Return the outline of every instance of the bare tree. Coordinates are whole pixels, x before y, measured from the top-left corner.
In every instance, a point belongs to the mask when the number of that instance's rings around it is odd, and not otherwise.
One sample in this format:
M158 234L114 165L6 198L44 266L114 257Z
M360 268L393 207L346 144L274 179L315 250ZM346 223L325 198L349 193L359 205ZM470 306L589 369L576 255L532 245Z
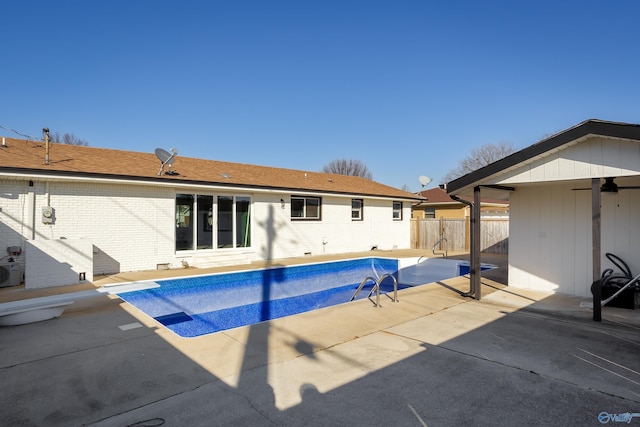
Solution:
M77 137L73 134L67 133L63 134L61 138L60 135L57 131L51 138L52 142L57 143L72 145L85 146L89 145L87 141Z
M496 144L487 144L474 149L463 159L455 169L449 171L445 177L443 182L449 182L457 178L467 174L507 156L515 151L511 142L501 142Z
M373 177L367 166L359 160L336 159L323 167L322 172L329 173L362 177L371 180Z

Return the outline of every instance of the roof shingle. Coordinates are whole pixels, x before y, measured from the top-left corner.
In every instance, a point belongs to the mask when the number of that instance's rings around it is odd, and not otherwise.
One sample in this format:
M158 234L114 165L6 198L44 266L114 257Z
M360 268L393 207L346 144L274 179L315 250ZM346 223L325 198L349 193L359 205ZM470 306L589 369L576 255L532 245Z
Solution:
M279 189L386 197L406 199L420 199L414 194L359 177L245 164L176 156L171 169L176 175L158 175L161 165L155 154L73 145L51 143L49 151L49 163L45 165L46 151L45 142L6 138L6 146L0 147L0 172L29 175L36 174L71 177L77 176L140 180L147 182L174 182L178 184L195 183L216 186L227 186L270 189ZM164 171L169 170L166 165Z

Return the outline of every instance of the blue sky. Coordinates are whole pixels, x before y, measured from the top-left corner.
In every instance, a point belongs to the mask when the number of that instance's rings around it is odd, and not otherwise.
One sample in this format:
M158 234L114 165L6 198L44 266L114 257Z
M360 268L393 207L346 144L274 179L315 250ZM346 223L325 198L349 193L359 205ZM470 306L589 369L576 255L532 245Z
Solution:
M365 162L377 182L418 192L420 174L434 178L433 187L473 148L489 143L510 142L519 149L589 118L639 123L640 67L638 20L640 4L637 0L601 1L404 1L400 0L232 1L5 1L0 7L2 18L0 100L0 125L40 139L43 127L87 140L91 146L149 152L158 147L175 148L184 156L315 171L339 157ZM1 136L19 136L0 128Z

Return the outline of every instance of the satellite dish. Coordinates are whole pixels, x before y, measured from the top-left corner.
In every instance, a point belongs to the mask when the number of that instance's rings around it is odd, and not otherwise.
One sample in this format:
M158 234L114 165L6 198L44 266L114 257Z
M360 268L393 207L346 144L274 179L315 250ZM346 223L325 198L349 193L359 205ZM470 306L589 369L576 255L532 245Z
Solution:
M430 177L426 176L420 176L419 179L420 184L421 182L422 187L423 187L429 184L432 180Z
M161 176L165 165L169 165L169 170L165 173L168 175L174 175L178 173L171 171L171 166L173 163L177 154L177 150L175 148L171 148L171 154L165 150L161 148L156 148L155 151L156 156L161 162L161 167L157 175Z

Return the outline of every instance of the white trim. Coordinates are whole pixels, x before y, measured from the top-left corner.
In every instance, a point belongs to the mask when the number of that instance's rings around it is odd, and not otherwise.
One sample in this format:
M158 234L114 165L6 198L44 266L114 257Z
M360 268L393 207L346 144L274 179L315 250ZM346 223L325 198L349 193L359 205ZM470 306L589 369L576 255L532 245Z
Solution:
M256 192L268 194L286 194L295 193L301 195L320 196L328 196L346 198L352 198L357 196L363 198L381 200L391 200L415 202L415 199L392 196L385 196L356 193L350 193L319 191L311 191L302 189L288 188L276 188L272 189L260 188L259 186L253 187L249 184L240 186L238 185L233 186L221 185L219 183L203 184L184 183L176 181L167 182L159 181L152 182L143 180L89 177L79 176L75 177L61 176L54 176L46 174L20 174L0 172L0 177L17 181L21 178L25 180L36 180L44 182L54 182L58 181L63 182L88 182L125 185L135 185L155 187L190 188L195 190L200 189L206 189L214 191L243 192Z

